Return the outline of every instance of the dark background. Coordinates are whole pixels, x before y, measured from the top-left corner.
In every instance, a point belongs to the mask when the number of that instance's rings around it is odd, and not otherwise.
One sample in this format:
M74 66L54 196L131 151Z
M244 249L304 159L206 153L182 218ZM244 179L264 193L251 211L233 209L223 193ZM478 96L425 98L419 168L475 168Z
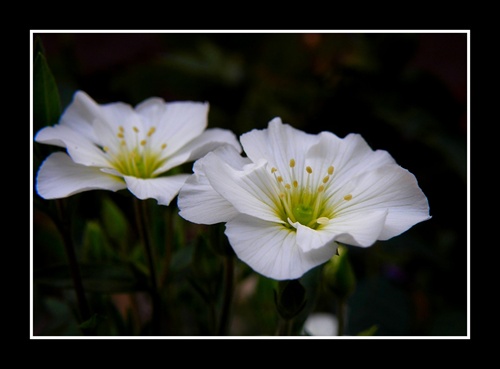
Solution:
M151 96L159 96L168 101L179 100L209 101L210 105L209 126L231 129L238 135L255 128L264 128L271 119L278 116L295 127L311 133L329 130L342 138L349 133L360 133L374 149L387 150L400 165L414 174L429 201L432 219L415 226L400 236L365 249L349 247L349 254L357 279L356 289L349 299L348 332L354 334L375 324L380 336L434 336L467 335L468 309L468 214L467 199L468 177L467 32L453 33L224 33L220 34L142 33L47 33L35 34L42 42L47 60L58 86L63 108L67 106L76 90L84 90L99 103L122 101L134 105ZM72 330L56 322L66 313L51 289L36 293L35 324L39 334L73 334ZM264 327L271 318L259 320L236 302L232 333L246 335L273 332ZM332 305L326 293L320 293L310 311L332 311ZM37 267L50 264L46 251L36 251ZM83 217L93 218L92 210L82 205ZM257 298L245 304L257 308L261 301ZM265 281L259 281L260 290L270 290ZM34 231L45 229L38 218ZM35 250L47 249L37 245L39 238L35 237ZM196 330L188 330L184 334L199 334ZM43 206L34 205L43 212ZM273 317L272 305L268 306Z

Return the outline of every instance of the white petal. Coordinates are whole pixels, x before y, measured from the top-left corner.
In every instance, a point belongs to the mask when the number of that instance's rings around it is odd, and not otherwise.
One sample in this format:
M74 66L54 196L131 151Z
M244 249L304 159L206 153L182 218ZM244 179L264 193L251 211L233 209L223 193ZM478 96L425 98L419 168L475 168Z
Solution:
M214 224L228 221L238 214L238 211L226 200L215 191L209 183L207 178L198 174L194 174L188 179L180 190L177 203L180 210L179 215L185 219L198 224Z
M263 158L267 160L271 166L276 167L287 183L290 183L289 172L290 159L294 159L296 163L296 167L301 169L305 168L304 162L305 154L309 149L313 145L318 141L317 135L308 134L293 127L287 124L283 124L280 118L275 118L269 124L267 129L261 130L253 130L242 135L240 139L245 152L250 159L255 162ZM296 178L301 182L302 170Z
M215 128L213 129L208 129L168 158L163 165L158 168L152 175L155 175L166 172L170 169L187 162L193 161L202 157L221 146L226 145L232 146L240 153L242 148L233 132L223 129Z
M48 144L66 148L73 161L86 166L107 167L109 164L102 150L87 138L71 128L64 125L58 125L51 127L46 127L39 131L35 137L35 140L40 143Z
M61 152L57 152L50 155L42 164L38 172L36 185L38 194L45 199L50 199L63 198L80 192L98 189L116 191L127 187L121 178L104 173L97 168L83 166L75 163L71 159L67 154Z
M255 164L249 164L242 170L236 170L211 152L205 157L204 166L204 172L213 188L224 198L228 201L240 212L270 221L283 222L278 216L275 210L274 203L278 192L276 183L266 169L268 163L263 160Z
M67 127L77 132L82 136L93 142L96 142L97 138L94 133L92 125L95 119L104 118L103 113L101 108L89 95L82 91L76 91L70 104L62 114L59 124Z
M124 177L128 188L136 197L142 200L150 198L156 199L160 205L169 205L172 200L178 193L180 189L190 175L184 174L147 179L138 178L129 176Z
M225 232L237 256L257 272L269 278L277 280L297 279L311 269L329 260L335 253L338 244L330 243L319 249L304 253L296 242L296 235L294 231L280 224L269 222L242 214L227 223Z
M330 165L333 165L334 171L331 181L338 187L343 185L353 177L366 171L370 171L387 164L393 164L395 162L388 152L381 150L373 151L359 134L350 134L343 139L341 139L332 133L328 132L321 132L319 135L319 142L310 149L307 154L306 164L312 167L315 172L322 176L326 174Z
M207 119L209 107L209 103L189 102L178 102L166 103L164 108L160 108L161 100L157 99L149 99L136 107L136 112L143 117L148 123L155 127L156 131L150 138L152 147L159 147L164 144L168 145L165 150L167 155L171 155L177 151L195 138L201 135L207 126Z
M362 212L339 214L326 225L322 227L320 233L328 235L338 242L355 246L367 247L372 245L379 239L384 227L387 215L387 210L369 210Z
M302 251L307 252L311 250L318 249L324 247L324 245L331 243L334 239L334 235L328 232L325 232L321 227L320 230L314 230L297 222L293 224L297 231L297 243L300 247Z
M203 164L206 159L202 158L194 163L193 168L194 174L190 176L184 185L180 190L177 203L180 210L179 215L192 222L200 224L214 224L228 221L238 214L238 211L226 200L215 191L209 182L204 171ZM225 145L215 150L213 154L217 156L222 160L236 168L241 168L250 161L246 158L241 157L238 151L233 146Z
M427 199L419 187L415 176L405 169L395 164L388 164L354 178L342 187L343 195L352 194L352 199L348 201L341 201L335 211L339 214L346 215L352 213L360 214L375 210L384 210L388 212L383 229L379 237L380 240L386 240L402 233L417 223L429 219L429 207Z

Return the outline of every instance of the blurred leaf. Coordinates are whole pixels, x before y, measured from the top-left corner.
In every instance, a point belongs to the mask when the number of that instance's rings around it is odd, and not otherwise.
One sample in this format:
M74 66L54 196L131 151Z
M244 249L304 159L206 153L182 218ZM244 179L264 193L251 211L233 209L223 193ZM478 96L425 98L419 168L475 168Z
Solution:
M358 333L357 336L371 336L375 335L376 331L378 330L378 326L377 325L373 325L367 329L364 330Z
M115 258L114 250L110 246L106 239L106 237L100 225L97 221L88 221L86 224L83 235L83 255L85 260L94 261L103 261Z
M97 314L93 314L89 319L81 323L79 327L84 330L95 330L97 326Z
M57 123L61 113L61 105L57 85L51 71L43 54L39 52L35 58L33 76L33 111L34 127L36 131L43 127Z
M332 292L340 299L346 299L354 292L356 285L356 280L355 275L348 257L347 247L341 245L338 248L338 255L335 255L328 261L323 270L325 283Z
M34 334L44 336L73 336L82 335L75 317L68 304L52 297L49 297L44 300L44 307L46 318Z
M113 201L106 197L102 200L101 217L106 235L118 246L120 250L126 250L127 243L129 239L129 232L130 226L127 219L121 210Z
M87 292L111 293L141 291L147 290L148 286L146 277L135 269L127 265L112 263L88 263L80 265L81 274L84 287ZM39 284L61 289L68 289L73 288L73 285L69 268L65 265L60 265L38 270L34 272L34 281Z
M208 41L200 43L194 53L189 53L183 52L168 54L164 60L166 66L185 72L188 75L192 75L200 77L205 77L217 81L233 85L241 81L243 77L243 70L241 60L230 55L213 43Z
M45 50L43 46L42 42L39 36L36 36L34 40L33 52L33 56L35 60L39 53L45 55Z
M171 265L171 272L178 272L188 267L192 261L195 249L195 245L192 243L182 247L174 253L172 258Z

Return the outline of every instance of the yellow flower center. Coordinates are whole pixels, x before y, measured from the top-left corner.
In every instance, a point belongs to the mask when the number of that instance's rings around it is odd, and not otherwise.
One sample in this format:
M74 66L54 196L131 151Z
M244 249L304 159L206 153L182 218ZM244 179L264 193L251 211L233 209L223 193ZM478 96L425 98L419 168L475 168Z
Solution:
M332 176L334 172L334 168L331 164L325 173L320 176L317 175L309 165L305 169L306 174L304 179L299 183L296 171L296 161L292 158L289 162L290 171L289 175L290 183L287 183L275 167L271 168L271 172L274 176L278 184L280 190L279 199L275 201L278 216L288 224L297 222L312 229L316 229L322 225L327 224L334 216L334 210L331 204L330 197L325 190L330 186ZM344 196L344 200L348 201L352 199L352 194Z
M140 178L151 178L156 176L155 171L163 164L166 158L160 154L166 148L167 144L163 143L160 147L151 147L150 142L150 138L156 132L156 127L151 127L145 135L141 137L141 133L137 127L132 127L133 132L125 132L124 126L119 126L116 136L119 141L118 145L114 145L112 150L109 146L105 146L101 149L105 152L112 167L124 175ZM132 140L127 143L126 138Z

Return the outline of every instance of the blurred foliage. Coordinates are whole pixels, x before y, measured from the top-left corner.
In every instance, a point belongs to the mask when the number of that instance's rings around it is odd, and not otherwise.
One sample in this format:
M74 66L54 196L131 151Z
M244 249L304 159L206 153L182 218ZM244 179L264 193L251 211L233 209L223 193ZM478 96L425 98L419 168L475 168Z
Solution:
M255 128L264 128L276 115L295 127L311 133L328 130L342 137L352 132L361 134L374 149L388 150L398 163L415 175L430 204L432 219L417 225L400 236L365 249L348 247L350 264L357 282L348 302L346 334L384 336L467 335L467 184L467 35L463 33L445 34L344 33L304 34L226 33L214 34L148 33L137 34L44 33L35 35L34 66L34 133L44 125L54 124L77 88L85 91L99 103L123 101L134 105L149 97L158 95L168 101L179 100L209 101L210 105L209 126L231 129L238 135ZM151 306L147 293L148 269L135 224L131 195L127 192L93 191L62 200L68 212L71 238L82 270L83 280L93 315L85 324L103 335L147 335ZM165 335L213 335L222 303L224 268L220 244L224 225L209 227L190 224L178 216L175 201L167 208L147 200L155 258L164 305L161 333ZM60 222L54 201L43 201L34 190L33 233L33 335L81 335L62 240ZM279 317L273 298L278 283L253 273L245 264L235 261L233 302L228 335L275 335ZM311 311L335 312L335 300L322 279L322 265L301 277L307 303L293 323L300 326ZM45 157L56 148L34 143L34 174ZM190 162L181 168L186 172L192 171Z

